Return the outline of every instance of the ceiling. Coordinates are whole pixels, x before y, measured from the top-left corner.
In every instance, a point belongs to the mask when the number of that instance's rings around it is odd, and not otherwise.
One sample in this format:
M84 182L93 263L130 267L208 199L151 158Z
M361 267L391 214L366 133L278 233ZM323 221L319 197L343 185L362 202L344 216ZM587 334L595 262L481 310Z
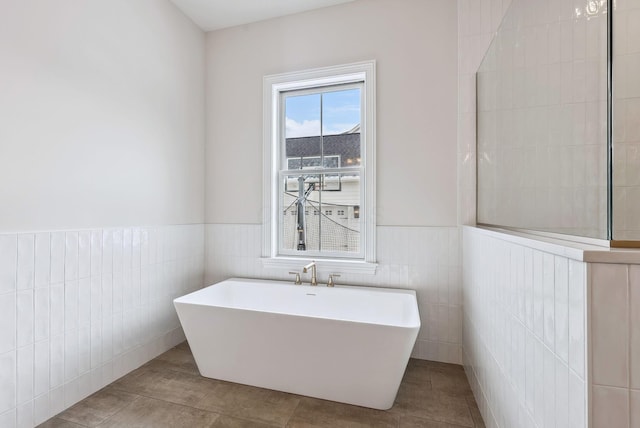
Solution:
M233 26L245 24L277 17L349 2L354 0L171 0L171 1L205 31L210 31Z

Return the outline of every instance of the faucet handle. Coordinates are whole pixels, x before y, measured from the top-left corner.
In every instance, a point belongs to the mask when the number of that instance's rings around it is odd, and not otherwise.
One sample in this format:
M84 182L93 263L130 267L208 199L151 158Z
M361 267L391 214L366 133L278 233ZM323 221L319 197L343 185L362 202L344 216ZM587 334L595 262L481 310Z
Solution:
M334 282L334 278L339 277L341 276L338 274L330 274L329 277L327 284L327 287L334 287L335 283Z
M289 274L294 275L296 275L295 280L295 285L301 285L302 283L300 275L298 272L289 272Z

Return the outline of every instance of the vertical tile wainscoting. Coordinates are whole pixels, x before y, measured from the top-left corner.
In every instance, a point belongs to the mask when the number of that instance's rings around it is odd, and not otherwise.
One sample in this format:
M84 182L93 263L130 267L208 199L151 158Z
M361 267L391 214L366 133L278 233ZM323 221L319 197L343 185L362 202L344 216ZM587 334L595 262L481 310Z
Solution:
M465 369L485 422L490 427L586 427L587 417L586 316L587 264L574 258L581 258L582 252L555 245L538 246L526 244L512 236L471 227L463 227L463 287L465 314L463 326L463 356Z
M591 327L591 381L592 406L591 413L593 428L603 427L610 428L640 427L640 264L615 264L591 263L589 269L591 290L589 307Z
M484 229L465 227L463 233L463 289L465 310L463 348L464 364L477 401L488 426L498 427L547 427L635 428L640 426L640 251L616 249L512 235Z
M182 341L184 337L172 304L173 298L203 286L204 232L202 225L171 226L8 234L0 234L0 426L35 426Z
M422 326L413 354L414 358L461 364L462 315L460 269L459 234L457 227L411 227L377 226L377 257L378 267L375 275L359 274L343 274L338 282L342 284L414 289L417 293ZM206 252L205 283L210 284L232 277L246 277L289 281L293 279L285 269L265 268L261 258L262 226L254 224L207 224L206 229ZM325 281L329 274L320 267L317 281ZM308 282L308 277L303 276L303 282Z

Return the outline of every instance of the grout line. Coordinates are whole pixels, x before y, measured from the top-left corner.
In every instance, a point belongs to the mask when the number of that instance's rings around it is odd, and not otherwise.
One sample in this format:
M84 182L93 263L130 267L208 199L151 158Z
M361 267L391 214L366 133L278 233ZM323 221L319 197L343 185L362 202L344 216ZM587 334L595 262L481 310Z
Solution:
M112 414L110 415L104 420L99 423L99 425L101 425L108 421L114 416L120 413L125 409L136 403L142 396L138 394L131 394L136 396L130 403L126 404L123 406L118 410ZM97 392L105 390L108 387L105 387Z
M629 424L631 421L632 413L631 386L631 362L632 334L631 321L632 317L631 296L630 270L630 266L626 265L626 273L627 311L627 376L627 398L628 412L627 416Z

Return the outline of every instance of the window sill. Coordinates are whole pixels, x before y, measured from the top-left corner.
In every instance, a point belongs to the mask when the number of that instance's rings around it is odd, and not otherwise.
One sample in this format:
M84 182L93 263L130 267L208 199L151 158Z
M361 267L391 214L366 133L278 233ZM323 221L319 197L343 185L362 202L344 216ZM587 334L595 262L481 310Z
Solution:
M303 266L315 259L318 270L324 274L356 274L375 275L378 264L369 262L348 260L299 258L281 257L265 257L260 260L262 260L263 267L268 268L275 268L285 270L301 270Z

